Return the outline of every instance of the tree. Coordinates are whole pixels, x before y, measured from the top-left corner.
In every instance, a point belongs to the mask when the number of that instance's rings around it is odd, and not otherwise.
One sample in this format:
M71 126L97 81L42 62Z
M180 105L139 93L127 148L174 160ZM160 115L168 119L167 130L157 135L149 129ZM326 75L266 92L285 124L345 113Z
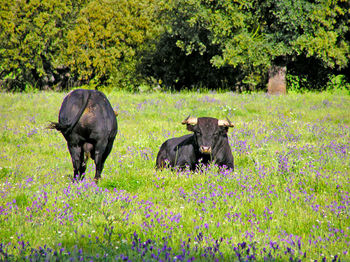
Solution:
M44 89L50 86L58 84L62 81L60 70L65 70L62 54L62 49L64 49L66 32L72 19L74 20L75 10L84 3L84 0L78 1L74 1L74 6L70 0L58 1L50 0L40 1L34 0L30 1L20 0L0 0L1 9L0 16L0 78L7 80L11 88L23 90L28 85Z
M135 69L137 54L154 27L152 20L153 4L152 0L138 0L134 1L124 0L92 0L81 11L74 27L68 34L68 41L67 58L68 64L71 69L81 80L88 81L92 80L98 85L114 84L125 88L129 88L137 83Z
M349 48L350 44L349 39L349 26L350 2L342 0L334 1L329 1L325 0L316 2L303 0L285 0L281 1L257 1L255 5L259 24L262 24L261 33L271 43L274 48L271 57L272 66L286 66L288 69L287 73L306 76L309 84L305 88L320 88L328 80L330 73L342 73L344 69L348 68L350 55Z
M153 14L154 5L153 0L78 0L74 1L68 0L59 1L49 0L0 0L0 77L2 86L6 86L10 89L24 90L27 85L40 89L46 89L50 88L61 89L83 84L92 83L99 85L112 84L130 88L133 84L137 85L141 80L135 70L138 53L142 50L145 39L152 37L153 31L157 28L154 23Z
M238 0L234 1L216 0L173 0L165 9L164 15L166 23L163 34L152 53L145 57L144 75L156 77L171 86L178 88L202 85L211 88L217 86L220 81L231 87L239 85L244 89L266 88L267 74L271 67L288 66L303 58L312 59L328 71L337 70L348 67L349 55L349 2L344 0L332 1L324 0L313 2L304 0L258 1Z
M162 81L165 85L170 86L178 90L185 87L188 88L201 86L209 88L216 88L231 85L242 80L242 75L241 68L233 67L226 63L219 61L218 54L222 53L222 42L218 40L215 32L222 30L218 27L229 27L229 31L237 32L243 28L245 15L241 13L239 9L242 5L238 3L230 3L227 1L219 1L220 4L215 1L206 1L186 0L184 1L173 1L168 4L163 6L162 21L165 21L163 34L159 37L159 41L154 44L154 50L143 57L143 66L142 71L144 75L153 77ZM225 17L221 15L219 5L223 4L223 13L227 4L234 8ZM239 19L228 19L229 16ZM222 29L227 32L227 28Z

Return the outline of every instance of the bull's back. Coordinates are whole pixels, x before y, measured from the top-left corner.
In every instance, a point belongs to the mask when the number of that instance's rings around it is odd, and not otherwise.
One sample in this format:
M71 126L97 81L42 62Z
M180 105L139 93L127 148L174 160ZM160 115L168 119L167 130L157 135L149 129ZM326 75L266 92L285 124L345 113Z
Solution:
M117 128L117 123L116 116L112 107L106 97L101 93L92 94L88 103L79 120L78 124L81 128L85 128L97 131L100 130L110 131Z
M87 90L79 89L73 91L67 95L62 104L59 116L59 123L68 126L72 130L72 134L78 134L83 137L88 138L92 135L95 136L97 135L102 136L109 136L111 133L115 135L117 132L117 123L115 114L113 108L104 94L95 90Z

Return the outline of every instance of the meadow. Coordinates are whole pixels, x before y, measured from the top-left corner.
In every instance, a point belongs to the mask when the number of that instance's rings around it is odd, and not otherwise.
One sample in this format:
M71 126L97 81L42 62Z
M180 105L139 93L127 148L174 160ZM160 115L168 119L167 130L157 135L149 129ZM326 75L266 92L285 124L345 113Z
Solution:
M93 160L89 161L85 180L79 183L72 182L73 169L64 138L58 131L44 129L52 121L57 121L60 105L66 93L45 92L29 93L1 93L0 106L0 261L350 261L350 156L350 95L342 92L309 93L301 94L292 93L285 96L269 96L263 93L239 94L229 92L133 93L114 91L106 94L117 113L119 130L112 151L107 160L99 183L95 185ZM190 133L180 122L188 116L209 116L224 119L228 117L235 125L228 134L235 161L235 171L220 170L214 165L200 167L197 172L155 169L155 160L159 147L166 139Z

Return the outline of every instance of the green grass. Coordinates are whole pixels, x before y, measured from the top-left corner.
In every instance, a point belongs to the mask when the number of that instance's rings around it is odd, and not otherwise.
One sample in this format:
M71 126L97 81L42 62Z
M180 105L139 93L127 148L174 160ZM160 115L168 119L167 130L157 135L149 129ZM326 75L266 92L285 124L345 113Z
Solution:
M290 259L309 261L328 259L350 260L349 195L350 96L344 93L322 93L290 94L286 96L269 96L265 94L205 93L186 92L180 93L142 93L110 92L107 96L114 108L119 112L118 121L119 130L112 151L105 164L101 180L97 186L93 183L94 165L90 159L85 182L72 184L72 165L64 138L60 133L45 128L50 121L56 121L64 93L40 92L35 94L21 93L1 93L0 105L0 259L11 260L30 258L52 259L119 260L126 256L133 261L156 261L161 259L170 261L194 258L198 260L238 260L238 252L248 260L254 260L251 254L258 260L282 261ZM235 161L235 171L223 173L214 166L195 172L155 171L155 159L160 146L168 138L189 133L180 122L189 115L228 118L236 125L229 132L229 139ZM55 249L57 253L50 252L47 248Z

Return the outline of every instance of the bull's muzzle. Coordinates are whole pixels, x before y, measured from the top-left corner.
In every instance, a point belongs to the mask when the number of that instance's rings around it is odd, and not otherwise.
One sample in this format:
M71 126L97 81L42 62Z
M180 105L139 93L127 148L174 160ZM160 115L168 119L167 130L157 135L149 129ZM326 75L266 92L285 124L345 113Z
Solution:
M212 150L210 146L200 146L200 152L204 154L211 154Z

